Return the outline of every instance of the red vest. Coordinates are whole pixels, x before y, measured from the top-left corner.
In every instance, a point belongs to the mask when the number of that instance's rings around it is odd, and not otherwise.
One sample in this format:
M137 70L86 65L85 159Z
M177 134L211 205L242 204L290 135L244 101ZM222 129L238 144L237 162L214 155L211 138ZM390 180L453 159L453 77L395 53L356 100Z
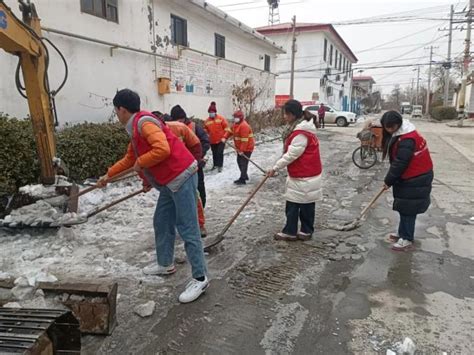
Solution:
M399 136L397 141L394 143L392 151L392 159L395 159L398 150L399 144L402 140L409 139L413 139L415 142L415 151L413 156L407 168L400 178L405 180L416 177L427 173L433 169L433 165L431 157L428 148L426 140L415 130L409 133Z
M139 120L144 116L149 116L155 119L157 125L164 133L170 148L170 156L153 167L144 170L153 177L159 185L166 185L176 178L182 173L193 163L195 159L185 146L171 131L163 122L150 113L145 111L140 111L135 116L133 121L132 146L134 147L136 158L150 151L151 147L145 139L139 134L138 125ZM144 173L140 173L141 178L148 182L147 178Z
M298 135L302 134L307 137L308 143L304 152L300 157L287 166L289 176L293 178L304 178L317 176L322 173L322 165L320 157L319 142L315 135L309 132L302 130L294 130L285 141L285 154L294 138Z

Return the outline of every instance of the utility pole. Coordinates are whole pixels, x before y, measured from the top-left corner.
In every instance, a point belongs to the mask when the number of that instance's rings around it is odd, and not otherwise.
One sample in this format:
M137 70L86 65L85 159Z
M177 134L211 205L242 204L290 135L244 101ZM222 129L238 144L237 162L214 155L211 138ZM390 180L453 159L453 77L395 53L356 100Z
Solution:
M450 21L449 26L448 41L448 45L447 62L445 70L445 76L444 97L443 104L446 108L448 105L450 79L451 55L452 39L453 23L454 7L455 6L451 5L450 12Z
M418 66L417 69L417 77L416 90L415 105L418 105L419 88L420 72L420 66Z
M468 9L467 10L467 26L465 43L465 47L463 65L463 75L460 93L459 98L459 105L458 118L459 116L458 126L461 127L463 126L463 121L465 117L465 106L466 96L467 76L469 75L470 55L471 30L472 20L472 12L473 4L474 0L470 0Z
M429 115L430 102L431 90L431 69L432 65L433 49L436 47L430 46L430 56L428 74L427 93L426 105L425 110L425 114L428 115Z
M292 37L291 58L291 64L290 85L290 98L293 99L294 97L294 76L295 64L296 44L296 16L293 16L292 21Z
M413 77L411 82L411 86L410 97L411 95L410 101L412 105L414 102L414 79Z

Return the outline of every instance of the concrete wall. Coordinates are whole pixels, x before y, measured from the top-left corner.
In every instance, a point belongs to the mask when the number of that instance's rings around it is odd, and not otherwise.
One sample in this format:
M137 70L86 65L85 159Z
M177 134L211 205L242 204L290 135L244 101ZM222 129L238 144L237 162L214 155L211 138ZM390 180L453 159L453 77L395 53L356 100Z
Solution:
M256 106L263 109L273 106L275 76L264 71L264 54L271 55L272 72L275 67L277 49L209 14L197 6L182 0L119 0L119 24L81 12L80 1L34 0L42 21L42 26L157 53L165 57L160 57L118 49L111 50L110 46L98 44L44 31L44 36L52 40L65 56L69 66L69 78L67 84L56 98L60 123L88 121L95 122L104 121L113 116L112 98L117 90L126 87L136 90L141 95L143 108L168 112L173 105L180 103L190 116L206 117L209 101L216 101L220 112L228 117L234 109L231 97L232 86L240 84L249 77L256 87L266 87ZM0 51L0 111L16 117L25 117L28 113L27 102L17 93L14 83L14 74L17 61L15 57ZM188 40L190 48L206 53L210 56L187 50L178 53L178 49L170 43L170 13L185 18L188 22ZM51 49L50 79L52 88L57 87L64 74L63 67L56 53ZM226 37L226 58L241 64L236 64L223 60L217 60L214 56L214 36L216 32ZM158 96L156 80L159 76L171 78L172 93ZM16 0L6 0L7 5L20 17ZM254 67L263 70L256 70L248 67Z
M329 58L324 62L324 38L328 39L328 53L331 42L340 53L340 48L336 46L324 32L302 32L297 34L297 48L295 64L295 82L294 97L299 100L304 101L308 101L313 99L313 93L318 94L320 102L328 103L338 109L343 109L343 100L345 95L347 98L347 102L350 103L351 89L351 79L349 74L344 81L345 74L340 74L340 81L336 81L336 75L330 75L325 87L320 87L320 81L325 73L325 69L329 67L332 74L341 72L336 67L333 59L333 65L329 65ZM291 55L291 31L287 34L265 34L285 49L286 54L279 54L277 60L277 65L276 70L278 74L276 86L276 94L289 94L290 81ZM327 95L326 87L332 87L333 95ZM339 95L342 90L342 96Z

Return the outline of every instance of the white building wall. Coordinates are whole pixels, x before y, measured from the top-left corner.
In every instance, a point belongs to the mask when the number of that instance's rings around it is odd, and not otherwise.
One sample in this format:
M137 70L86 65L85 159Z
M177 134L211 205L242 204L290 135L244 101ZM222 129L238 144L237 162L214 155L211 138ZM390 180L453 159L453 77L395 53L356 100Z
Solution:
M326 85L332 87L333 95L327 95L326 87L320 87L320 81L324 74L327 67L332 68L331 73L338 73L343 71L335 68L334 57L333 60L333 65L329 65L329 58L324 62L324 38L328 39L328 57L330 44L332 43L334 47L333 57L336 48L340 53L340 48L335 45L326 35L324 32L302 32L297 35L297 50L295 60L295 80L294 95L295 99L302 101L312 101L314 96L320 98L315 101L326 103L331 105L338 109L342 109L343 96L347 96L349 104L351 95L351 79L350 75L340 74L340 80L336 81L336 75L330 75ZM285 49L286 53L278 55L277 62L276 71L279 75L276 80L276 95L285 95L289 94L290 82L291 56L291 31L287 34L265 34ZM343 80L346 75L348 80ZM339 95L342 90L342 96Z
M89 121L96 122L104 121L111 117L113 110L112 99L116 91L126 87L136 90L141 96L143 109L169 112L172 106L180 103L190 116L206 118L209 101L216 101L220 113L230 117L233 110L231 94L232 86L250 78L257 87L265 87L256 107L261 109L273 107L274 101L275 75L264 71L264 54L271 55L271 72L275 69L276 49L250 35L246 34L222 20L212 16L198 7L187 2L185 7L182 0L119 0L119 24L81 12L80 1L34 0L44 28L50 28L161 54L166 58L119 49L111 50L110 46L93 43L45 31L44 36L52 40L65 56L69 67L69 77L66 85L56 98L60 123ZM26 117L28 113L27 101L20 96L15 89L14 76L17 58L0 50L0 111L16 117ZM170 43L170 13L187 19L189 48L210 54L206 56L187 49L178 54L178 49ZM57 54L50 47L51 61L49 74L52 88L56 88L65 72ZM217 60L214 56L214 36L216 32L226 37L226 58L242 65L223 60ZM159 76L171 78L171 94L158 95L156 80ZM20 17L16 0L6 0L6 4ZM262 72L249 67L261 68Z

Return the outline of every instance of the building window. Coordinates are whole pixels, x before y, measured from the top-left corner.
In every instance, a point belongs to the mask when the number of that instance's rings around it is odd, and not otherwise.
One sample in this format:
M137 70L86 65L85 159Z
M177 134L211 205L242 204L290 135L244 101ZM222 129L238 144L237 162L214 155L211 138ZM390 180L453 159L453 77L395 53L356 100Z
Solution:
M343 72L346 72L346 59L344 56L343 61L343 70L342 68Z
M118 23L118 0L80 0L81 4L81 11L86 13L112 21Z
M269 55L265 55L264 60L264 70L268 72L270 72L271 61L269 60L271 59Z
M174 15L171 15L171 35L172 43L178 45L184 46L188 46L187 35L187 20L184 19Z
M331 43L330 47L329 56L329 64L332 65L333 61L333 46Z
M216 33L215 34L215 56L223 58L225 58L225 37Z
M342 68L342 53L340 53L339 60L339 64L338 69L341 70Z
M338 50L335 50L335 58L334 65L335 69L337 69L339 56L338 54Z
M324 39L324 60L326 63L327 59L327 39Z

